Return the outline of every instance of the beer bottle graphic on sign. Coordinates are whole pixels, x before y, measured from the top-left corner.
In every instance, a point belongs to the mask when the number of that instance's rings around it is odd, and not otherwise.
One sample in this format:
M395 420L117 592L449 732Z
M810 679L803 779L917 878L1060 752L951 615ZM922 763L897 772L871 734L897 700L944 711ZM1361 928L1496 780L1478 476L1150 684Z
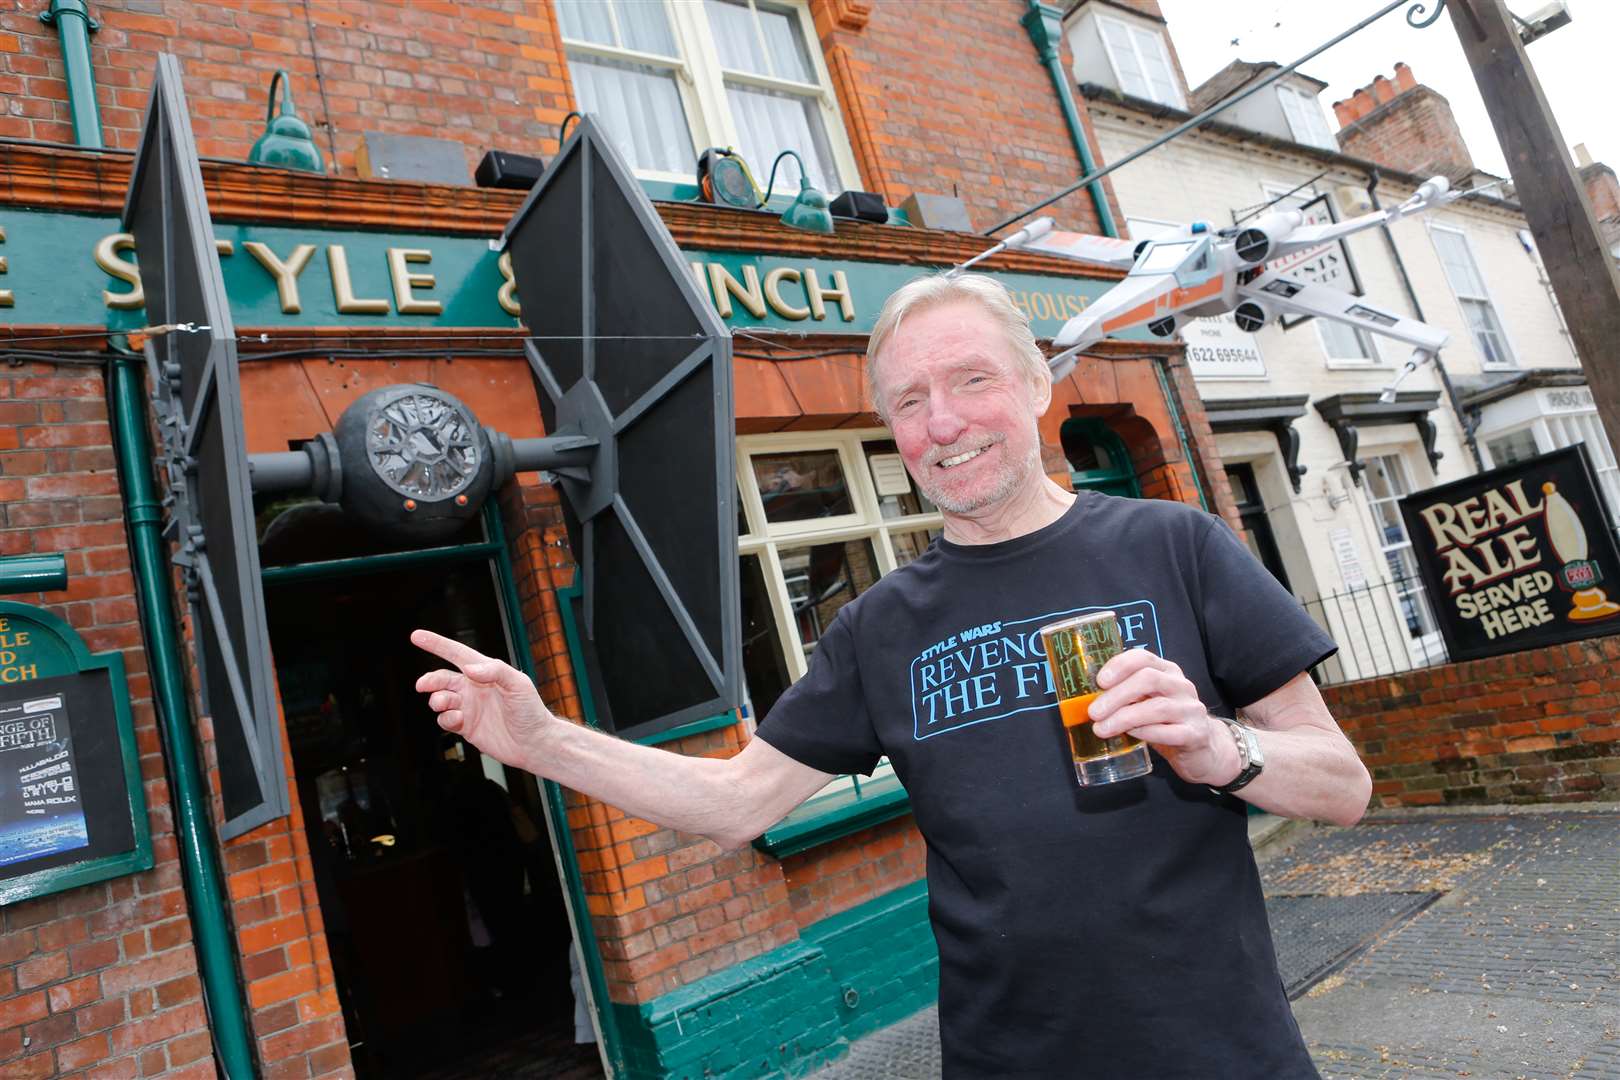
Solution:
M1559 571L1561 582L1572 592L1574 605L1568 616L1571 621L1589 621L1607 618L1620 612L1620 605L1608 599L1599 585L1602 579L1601 569L1596 561L1589 558L1589 543L1584 526L1574 509L1558 491L1555 484L1549 481L1543 484L1545 521L1553 552L1562 565Z

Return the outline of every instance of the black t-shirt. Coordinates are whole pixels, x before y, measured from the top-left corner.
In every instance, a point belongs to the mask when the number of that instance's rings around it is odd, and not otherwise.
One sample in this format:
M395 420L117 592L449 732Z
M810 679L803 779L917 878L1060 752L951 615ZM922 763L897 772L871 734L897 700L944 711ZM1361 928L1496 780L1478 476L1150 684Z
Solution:
M818 642L808 674L781 696L758 735L799 762L830 772L869 772L884 753L909 792L915 820L927 843L930 915L940 954L940 1018L946 1076L1143 1080L1289 1080L1316 1076L1281 986L1242 800L1181 781L1158 755L1147 777L1082 790L1075 779L1036 628L1064 616L1104 608L1117 611L1128 647L1146 647L1178 664L1214 714L1231 716L1333 653L1335 645L1220 520L1177 503L1123 499L1083 491L1061 519L1040 530L997 545L963 546L939 539L914 563L884 578L844 609Z

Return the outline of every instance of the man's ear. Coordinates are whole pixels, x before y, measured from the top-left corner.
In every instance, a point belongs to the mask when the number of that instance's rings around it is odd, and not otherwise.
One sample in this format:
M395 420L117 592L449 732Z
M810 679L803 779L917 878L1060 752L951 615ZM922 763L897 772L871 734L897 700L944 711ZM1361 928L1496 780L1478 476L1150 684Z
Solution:
M1039 418L1044 415L1050 406L1052 398L1052 383L1050 377L1031 381L1032 406L1034 415Z

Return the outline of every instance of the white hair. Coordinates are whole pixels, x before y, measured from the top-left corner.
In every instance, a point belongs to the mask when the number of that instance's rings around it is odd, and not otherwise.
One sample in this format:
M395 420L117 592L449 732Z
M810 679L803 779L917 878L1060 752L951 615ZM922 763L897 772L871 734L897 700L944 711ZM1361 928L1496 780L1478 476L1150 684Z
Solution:
M1051 385L1051 375L1047 360L1037 345L1026 314L1017 307L1006 287L994 279L983 274L946 272L915 278L900 288L887 299L870 335L866 356L866 375L869 397L880 418L887 420L877 378L878 359L908 313L934 308L950 302L965 301L977 304L1001 329L1009 349L1009 357L1037 390Z

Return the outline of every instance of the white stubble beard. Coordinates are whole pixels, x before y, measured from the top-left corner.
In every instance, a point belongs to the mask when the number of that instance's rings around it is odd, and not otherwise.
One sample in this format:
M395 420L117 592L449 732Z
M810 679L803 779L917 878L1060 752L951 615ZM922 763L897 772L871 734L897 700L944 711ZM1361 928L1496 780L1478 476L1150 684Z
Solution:
M1022 462L1008 460L1003 462L1000 468L984 488L961 497L957 497L936 489L931 480L937 461L965 451L942 452L932 456L935 460L925 465L922 471L929 480L917 479L924 495L944 512L959 515L968 515L1004 500L1013 494L1024 481L1031 470L1039 471L1039 444L1037 440L1032 446L1030 455ZM1006 440L1004 436L986 449L986 453L996 446L1006 446Z

